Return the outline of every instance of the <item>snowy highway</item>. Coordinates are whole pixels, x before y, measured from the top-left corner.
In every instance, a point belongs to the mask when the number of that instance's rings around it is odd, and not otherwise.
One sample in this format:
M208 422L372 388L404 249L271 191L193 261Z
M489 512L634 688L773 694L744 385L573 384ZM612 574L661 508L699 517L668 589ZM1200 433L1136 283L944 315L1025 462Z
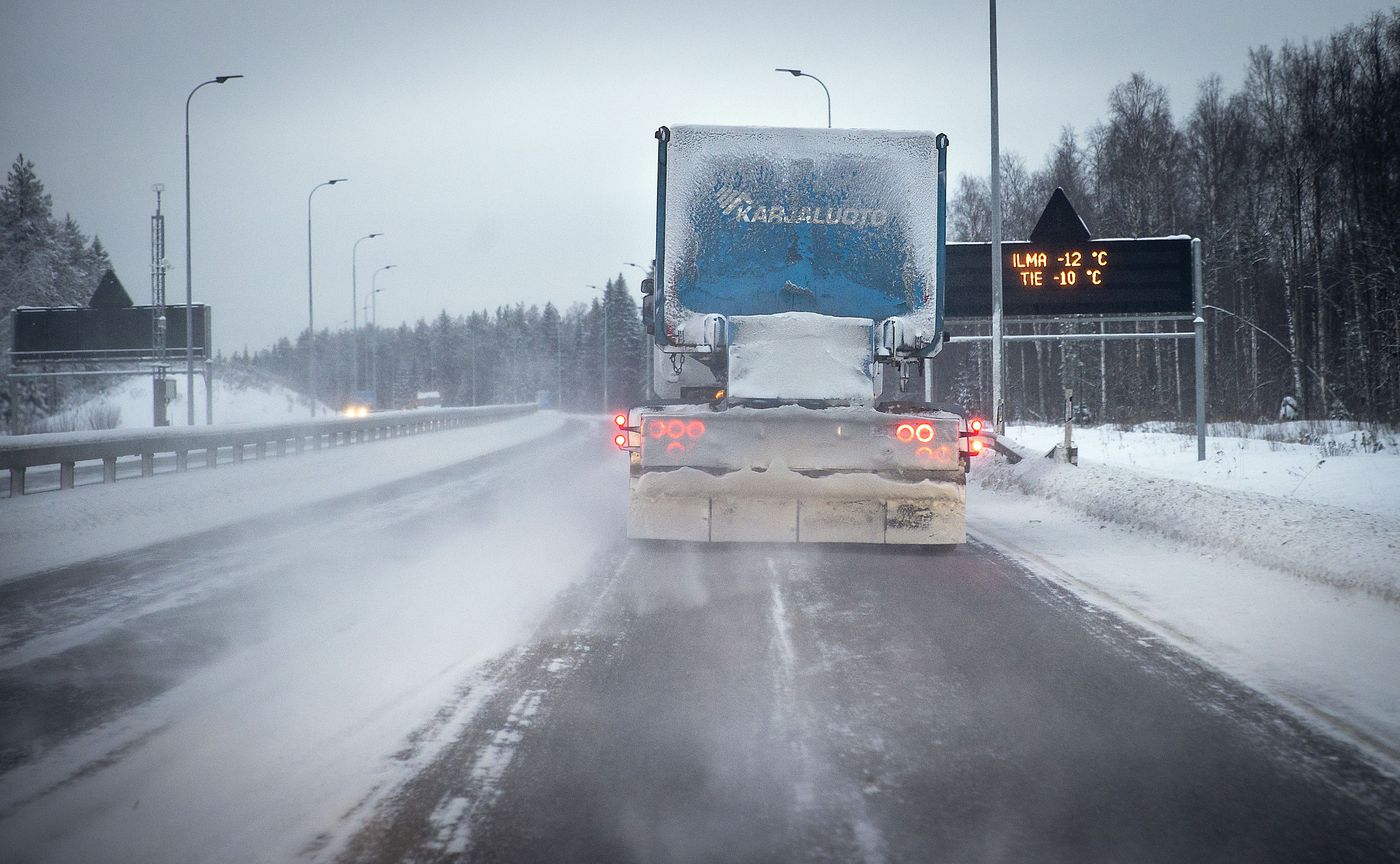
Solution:
M1373 861L1400 858L1400 785L1352 750L1146 632L1031 574L984 541L946 552L906 548L637 544L624 540L625 472L595 425L566 420L558 430L462 464L271 517L0 583L0 847L8 861L754 861Z

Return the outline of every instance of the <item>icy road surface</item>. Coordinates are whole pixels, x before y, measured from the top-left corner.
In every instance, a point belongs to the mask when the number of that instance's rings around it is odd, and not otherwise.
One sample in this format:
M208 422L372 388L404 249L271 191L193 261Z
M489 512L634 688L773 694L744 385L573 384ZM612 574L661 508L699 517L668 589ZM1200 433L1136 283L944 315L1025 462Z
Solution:
M422 477L199 537L196 557L174 542L0 584L0 848L6 861L1184 861L1392 861L1400 848L1400 787L1356 752L1136 626L1086 603L979 542L945 554L916 548L632 545L621 539L626 486L618 455L603 446L604 431L573 423L558 434Z

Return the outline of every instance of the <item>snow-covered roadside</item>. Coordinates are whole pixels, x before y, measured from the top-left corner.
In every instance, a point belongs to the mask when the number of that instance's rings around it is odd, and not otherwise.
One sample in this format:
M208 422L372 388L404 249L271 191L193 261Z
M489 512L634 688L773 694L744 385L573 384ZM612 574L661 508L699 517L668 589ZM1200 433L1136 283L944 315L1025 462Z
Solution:
M149 375L137 375L109 382L105 387L39 423L40 428L30 431L80 431L96 428L106 428L106 423L114 423L114 429L149 429L153 427L152 382ZM215 375L213 390L213 416L218 424L259 422L270 423L295 422L307 415L307 404L301 395L269 380L257 380L243 369ZM168 417L173 427L187 427L188 408L185 399L185 377L176 374L178 396L168 405ZM202 380L197 379L195 387L196 425L203 425L206 414L206 398ZM326 414L333 413L333 408L321 405ZM102 425L94 427L94 421L100 421Z
M1096 520L1146 528L1193 548L1229 553L1301 577L1345 589L1364 591L1394 604L1400 604L1400 519L1249 491L1225 489L1117 466L1083 462L1076 467L1044 459L1029 459L1015 465L996 459L980 465L975 477L984 488L1014 490L1056 500Z
M1080 467L1035 458L1013 465L996 458L975 464L968 501L968 534L1008 553L1041 577L1063 585L1090 602L1120 614L1370 752L1388 770L1400 774L1400 644L1400 520L1391 514L1390 493L1366 494L1340 488L1358 469L1344 462L1303 496L1296 463L1313 457L1264 447L1265 442L1214 441L1212 452L1270 450L1275 473L1294 478L1279 495L1259 490L1274 482L1257 463L1248 472L1220 472L1194 462L1194 450L1158 460L1159 443L1130 437L1113 443L1080 436ZM1361 460L1383 475L1400 463L1394 456L1373 454ZM1320 503L1347 499L1351 507ZM1169 441L1162 456L1177 448ZM1252 460L1271 458L1255 451Z
M1400 607L1363 593L1294 578L1224 552L1188 546L1153 532L1096 519L1047 498L981 487L969 491L968 535L1008 554L1038 576L1065 587L1087 601L1123 617L1301 715L1307 721L1359 746L1385 770L1400 776L1400 616Z
M484 425L263 460L251 460L236 466L169 474L70 491L41 493L0 503L0 583L34 572L134 549L248 519L327 500L494 452L510 445L547 436L562 427L565 417L555 412L542 412Z
M1400 451L1394 433L1384 429L1365 429L1346 422L1310 423L1296 422L1247 426L1230 422L1208 427L1205 461L1198 461L1196 436L1164 430L1165 423L1143 424L1128 431L1106 426L1074 429L1074 442L1079 450L1081 465L1110 465L1222 489L1256 492L1280 498L1400 518ZM1063 427L1040 424L1008 427L1007 436L1041 456L1063 440Z

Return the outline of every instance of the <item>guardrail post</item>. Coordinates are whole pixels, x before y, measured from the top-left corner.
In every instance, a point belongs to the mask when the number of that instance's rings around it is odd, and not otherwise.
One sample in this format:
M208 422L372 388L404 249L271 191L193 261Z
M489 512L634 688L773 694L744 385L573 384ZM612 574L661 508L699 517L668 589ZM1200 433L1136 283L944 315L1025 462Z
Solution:
M64 462L60 463L59 476L59 489L72 489L74 486L75 462Z
M256 442L255 451L255 456L260 461L266 457L266 444L262 441Z
M154 470L154 453L141 453L141 477L147 477L153 476Z
M185 472L188 468L188 451L182 449L176 451L176 472Z
M24 495L25 477L25 471L27 470L23 467L10 468L10 498L18 497Z
M206 468L214 468L217 466L218 456L218 452L217 447L210 447L206 449Z
M116 480L116 457L103 457L103 483L114 483Z
M233 447L233 462L236 464L241 464L244 460L244 448L246 446L242 443L235 443Z

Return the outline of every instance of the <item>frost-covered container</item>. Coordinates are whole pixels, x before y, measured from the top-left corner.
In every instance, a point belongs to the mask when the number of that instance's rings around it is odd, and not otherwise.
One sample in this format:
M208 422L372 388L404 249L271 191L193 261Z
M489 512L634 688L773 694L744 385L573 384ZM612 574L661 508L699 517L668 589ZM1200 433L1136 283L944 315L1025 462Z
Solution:
M937 153L934 134L927 132L699 126L672 127L665 148L663 276L660 291L664 313L657 339L677 345L689 344L696 328L684 326L697 315L737 316L800 312L877 321L894 316L936 314Z

